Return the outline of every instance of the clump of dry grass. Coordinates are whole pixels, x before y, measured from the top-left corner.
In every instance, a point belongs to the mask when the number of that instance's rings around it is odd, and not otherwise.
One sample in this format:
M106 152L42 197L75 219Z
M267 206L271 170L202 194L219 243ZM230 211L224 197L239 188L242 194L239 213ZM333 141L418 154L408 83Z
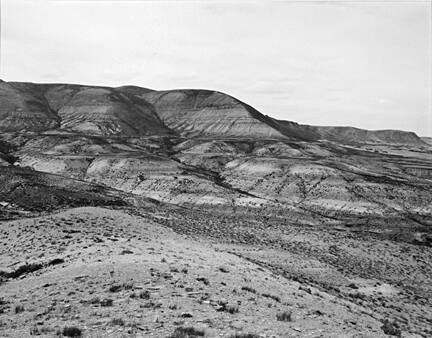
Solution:
M266 293L263 293L262 296L268 298L272 299L277 302L280 303L281 301L280 297L270 294Z
M64 327L61 333L63 336L68 337L82 337L82 330L79 328L75 326L70 326L72 327Z
M114 306L113 305L114 300L113 302L113 300L108 298L109 299L105 299L101 301L100 300L100 305L104 307Z
M111 323L112 326L124 326L125 324L124 320L120 318L115 318L113 319L112 319L110 323Z
M204 337L205 333L204 331L196 329L193 327L179 327L175 329L175 331L170 335L166 337L169 338L187 338Z
M139 297L139 298L144 299L150 299L151 296L149 291L147 290L140 292Z
M238 306L232 305L227 304L226 302L220 302L222 301L218 302L221 307L216 311L221 312L223 312L221 311L227 312L231 314L234 314L239 312L239 310Z
M292 320L292 312L290 311L284 311L286 312L278 313L276 316L277 320L280 321L291 322Z
M256 290L248 286L243 286L241 289L241 290L256 294L257 292Z
M401 337L402 333L400 329L398 328L396 323L391 321L387 319L385 319L381 328L385 334L394 336L399 337Z
M20 313L25 311L23 310L25 310L23 305L19 304L15 306L14 310L15 314L19 314Z

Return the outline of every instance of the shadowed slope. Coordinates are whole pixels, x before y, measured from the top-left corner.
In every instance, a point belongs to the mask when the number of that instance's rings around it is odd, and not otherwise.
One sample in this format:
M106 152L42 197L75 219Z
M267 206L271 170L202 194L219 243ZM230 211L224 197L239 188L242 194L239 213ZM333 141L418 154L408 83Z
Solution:
M59 123L58 118L41 95L39 91L31 87L23 88L12 83L7 83L0 80L0 131L37 131L50 129L58 127Z
M150 104L134 94L146 93L148 89L130 86L121 87L117 89L103 87L62 84L39 84L15 82L0 82L0 130L5 132L26 131L42 131L59 128L80 133L100 135L140 136L155 135L165 135L174 134L164 126Z
M71 98L71 100L59 109L58 113L62 120L62 128L70 130L94 134L131 136L140 135L170 134L171 132L165 127L154 113L151 106L142 100L132 99L127 96L112 89L102 88L91 88L87 87L82 89Z
M125 202L120 199L120 197L114 195L112 190L104 187L59 176L27 169L9 166L5 167L0 166L0 201L4 201L12 203L21 209L32 211L52 210L64 207L92 205L125 205ZM5 210L0 209L0 217Z
M432 145L432 137L421 137L421 140L426 143L430 145Z

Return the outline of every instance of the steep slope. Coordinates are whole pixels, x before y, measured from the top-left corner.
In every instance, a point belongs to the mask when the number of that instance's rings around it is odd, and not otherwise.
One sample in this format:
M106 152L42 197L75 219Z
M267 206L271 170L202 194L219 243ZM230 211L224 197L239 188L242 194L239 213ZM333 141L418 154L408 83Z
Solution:
M13 156L9 154L13 150L12 146L8 143L4 141L0 140L0 166L4 165L8 165L15 162L16 160L17 159Z
M112 89L104 88L91 88L87 87L80 90L64 105L58 110L58 114L62 121L61 128L90 134L131 136L140 135L152 135L171 134L171 131L164 126L152 110L152 107L142 100L138 103L127 96Z
M0 152L0 166L6 166L10 164L8 160L7 159L6 155Z
M425 145L425 142L413 132L409 132L397 130L377 130L375 131L362 129L351 127L324 127L320 126L314 128L321 137L323 139L344 143L375 143L398 144L416 145L417 146Z
M426 143L430 145L432 145L432 137L421 137L421 140Z
M150 92L141 96L153 105L156 111L165 124L172 129L187 137L202 136L225 137L247 137L270 138L282 139L286 137L283 133L270 124L273 120L264 116L248 105L228 95L218 92L206 90L173 90L169 91Z
M281 130L284 134L291 137L291 138L308 141L317 140L321 138L321 136L313 126L306 125L302 125L295 122L290 121L271 119L277 124L277 128Z
M11 131L37 131L55 128L59 126L59 122L58 118L41 95L39 91L29 87L23 88L12 83L7 83L0 80L0 132Z
M172 131L165 127L150 104L134 94L144 94L150 90L143 88L128 86L116 88L62 84L40 84L17 82L8 83L0 81L0 131L41 131L59 128L66 130L88 134L99 135L141 136L156 135L173 135Z

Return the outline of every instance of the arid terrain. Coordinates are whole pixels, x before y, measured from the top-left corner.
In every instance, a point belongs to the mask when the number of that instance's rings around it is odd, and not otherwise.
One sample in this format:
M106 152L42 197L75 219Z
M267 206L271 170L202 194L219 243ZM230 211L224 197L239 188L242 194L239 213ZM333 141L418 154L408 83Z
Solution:
M275 119L224 93L206 90L181 90L159 91L133 86L107 87L61 84L37 84L0 81L0 337L238 337L432 337L432 138L422 138L411 132L392 130L369 131L352 127L311 126Z

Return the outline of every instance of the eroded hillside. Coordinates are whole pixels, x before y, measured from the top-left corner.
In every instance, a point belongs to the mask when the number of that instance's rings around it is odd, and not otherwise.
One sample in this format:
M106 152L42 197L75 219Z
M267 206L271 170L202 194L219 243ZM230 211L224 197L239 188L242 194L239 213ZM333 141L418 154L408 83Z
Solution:
M84 336L169 336L176 330L212 337L251 333L258 337L336 337L379 337L387 334L406 337L427 337L432 334L430 265L432 252L432 146L413 133L387 130L369 131L348 127L315 127L270 118L230 95L208 90L183 90L157 91L132 85L114 88L82 85L0 82L0 229L2 233L0 331L4 336L67 335L67 327L77 327ZM102 208L67 209L94 205Z

